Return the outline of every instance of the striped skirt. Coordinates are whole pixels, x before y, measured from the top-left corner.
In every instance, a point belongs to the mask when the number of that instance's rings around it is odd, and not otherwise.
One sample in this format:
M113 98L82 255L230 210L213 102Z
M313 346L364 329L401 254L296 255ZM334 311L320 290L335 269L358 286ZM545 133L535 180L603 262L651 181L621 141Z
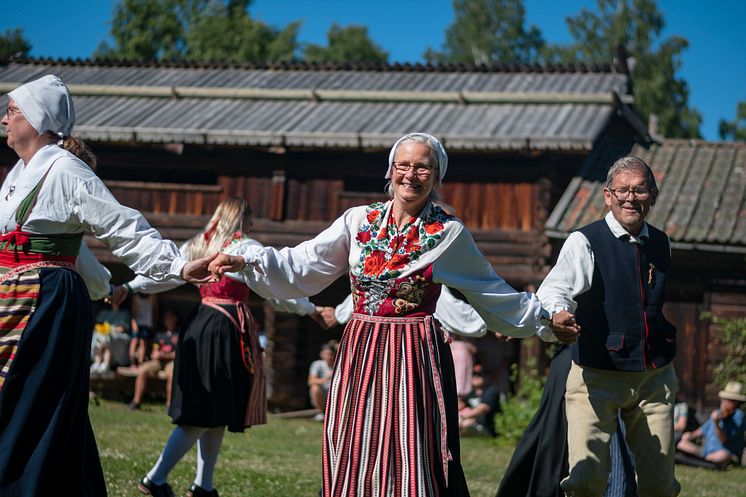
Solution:
M431 316L410 318L378 317L355 314L345 329L338 353L326 408L323 453L323 497L418 497L469 496L460 462L457 408L453 363L447 337Z

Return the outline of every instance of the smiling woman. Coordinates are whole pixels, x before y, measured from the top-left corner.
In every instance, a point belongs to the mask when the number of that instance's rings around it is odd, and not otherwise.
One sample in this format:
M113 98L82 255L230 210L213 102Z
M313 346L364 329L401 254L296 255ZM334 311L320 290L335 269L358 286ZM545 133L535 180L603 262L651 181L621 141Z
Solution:
M446 151L438 139L426 133L411 133L400 138L390 150L387 174L390 201L349 209L324 232L294 248L247 247L218 256L212 269L217 273L240 270L249 285L261 296L287 298L316 294L343 275L349 274L354 312L342 336L326 406L323 452L323 496L386 495L400 497L466 496L468 491L461 464L454 368L447 334L432 316L443 285L460 290L490 327L507 335L525 337L536 333L541 319L548 316L535 295L517 292L498 276L479 251L464 225L432 202L449 165Z

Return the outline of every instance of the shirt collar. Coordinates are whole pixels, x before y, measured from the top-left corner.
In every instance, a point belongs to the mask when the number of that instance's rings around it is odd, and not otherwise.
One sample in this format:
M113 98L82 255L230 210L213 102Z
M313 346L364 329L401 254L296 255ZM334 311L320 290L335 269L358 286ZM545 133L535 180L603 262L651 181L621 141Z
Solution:
M632 243L644 243L649 237L648 223L644 222L639 234L635 236L630 234L616 219L610 210L605 217L605 220L612 233L616 238L629 237L629 241Z

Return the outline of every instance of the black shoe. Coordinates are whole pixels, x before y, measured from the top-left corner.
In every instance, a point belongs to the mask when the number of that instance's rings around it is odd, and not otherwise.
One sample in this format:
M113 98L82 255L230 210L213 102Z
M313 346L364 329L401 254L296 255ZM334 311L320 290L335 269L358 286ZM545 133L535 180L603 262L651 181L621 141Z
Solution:
M158 485L153 482L145 475L138 483L138 489L141 493L155 497L175 497L174 491L168 483L165 483Z
M187 491L187 497L220 497L216 489L208 491L199 486L194 483L193 482Z
M140 404L133 401L128 404L129 409L134 410L139 410L140 408Z

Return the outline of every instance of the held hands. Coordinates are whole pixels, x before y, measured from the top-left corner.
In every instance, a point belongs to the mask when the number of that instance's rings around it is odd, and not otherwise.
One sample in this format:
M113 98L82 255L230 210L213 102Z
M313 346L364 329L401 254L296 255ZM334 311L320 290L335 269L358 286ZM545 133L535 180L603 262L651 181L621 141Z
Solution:
M553 332L556 338L563 344L571 344L576 342L582 328L576 323L574 315L565 310L561 310L552 315L551 326Z
M514 339L514 337L506 335L503 334L497 331L493 331L491 332L499 342L509 342Z
M339 324L336 319L334 315L334 307L324 306L317 306L315 311L310 317L315 321L323 328L327 330Z
M240 256L235 256L219 253L209 264L208 270L212 275L218 279L227 272L238 272L243 270L246 266L246 262L244 258Z
M221 254L215 254L191 261L190 261L184 266L180 275L181 279L189 283L196 284L210 283L220 280L209 270L208 266Z
M104 298L105 302L111 305L119 305L125 300L129 293L129 291L127 287L123 285L112 285L112 293Z

